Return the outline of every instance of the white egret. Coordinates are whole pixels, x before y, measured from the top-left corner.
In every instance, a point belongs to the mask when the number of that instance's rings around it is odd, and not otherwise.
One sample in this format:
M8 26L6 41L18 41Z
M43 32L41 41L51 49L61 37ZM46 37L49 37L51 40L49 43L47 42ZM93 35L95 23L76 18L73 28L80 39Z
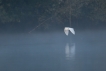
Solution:
M73 34L75 35L75 33L74 28L66 27L65 26L64 31L65 33L68 37L69 31Z

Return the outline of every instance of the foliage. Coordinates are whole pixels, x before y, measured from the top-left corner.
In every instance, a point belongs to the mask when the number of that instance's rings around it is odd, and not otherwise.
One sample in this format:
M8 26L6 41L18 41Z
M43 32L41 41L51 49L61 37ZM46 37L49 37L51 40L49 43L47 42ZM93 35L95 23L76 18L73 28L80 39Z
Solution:
M104 0L0 0L0 20L2 23L9 22L17 22L26 21L27 19L31 19L35 20L39 22L41 22L51 17L54 17L61 21L67 21L68 17L69 19L70 14L75 17L79 18L85 16L85 17L89 17L91 19L95 19L99 20L106 21L106 15L105 17L106 11L106 1ZM71 12L70 10L71 7Z

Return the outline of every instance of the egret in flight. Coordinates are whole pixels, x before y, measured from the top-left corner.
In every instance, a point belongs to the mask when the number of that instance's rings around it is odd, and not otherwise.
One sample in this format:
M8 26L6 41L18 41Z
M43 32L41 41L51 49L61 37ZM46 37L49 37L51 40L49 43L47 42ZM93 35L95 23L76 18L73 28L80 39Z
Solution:
M75 35L75 33L74 28L66 27L65 26L64 31L65 33L68 37L69 31L73 34Z

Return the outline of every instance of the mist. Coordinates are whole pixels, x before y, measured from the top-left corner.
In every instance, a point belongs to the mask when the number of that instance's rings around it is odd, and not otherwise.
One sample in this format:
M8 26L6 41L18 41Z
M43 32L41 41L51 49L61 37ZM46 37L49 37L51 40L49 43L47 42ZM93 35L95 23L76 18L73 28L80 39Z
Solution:
M97 71L103 70L104 69L105 71L105 62L104 60L106 59L105 55L106 51L105 53L106 47L105 49L106 43L105 45L106 39L105 37L106 35L105 31L99 31L101 30L96 31L82 31L76 32L76 35L69 33L70 35L68 36L67 37L63 31L59 32L49 32L43 33L37 32L39 33L25 34L4 34L0 35L0 68L1 71L7 71L5 70L12 71L17 71L22 70L29 71L29 70L33 71L37 70L41 71L44 70L63 71L67 70L68 71L72 70L77 71L84 71L87 69L93 71L94 69Z
M104 0L15 0L0 0L0 71L106 71L105 65L106 66L106 37L106 27L105 29L106 23L105 15L106 11L105 9L106 1ZM68 36L64 33L64 29L65 27L69 27L74 29L75 33L75 35L73 35L70 31Z

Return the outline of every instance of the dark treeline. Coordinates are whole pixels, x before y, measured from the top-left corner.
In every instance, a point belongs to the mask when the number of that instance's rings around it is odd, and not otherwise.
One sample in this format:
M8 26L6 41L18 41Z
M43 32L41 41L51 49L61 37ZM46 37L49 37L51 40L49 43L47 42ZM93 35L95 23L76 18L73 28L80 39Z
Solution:
M71 15L72 27L75 27L76 29L81 28L100 28L106 24L104 24L106 21L106 1L104 0L0 0L0 31L12 32L13 31L25 31L27 32L37 27L37 30L40 30L42 27L43 31L45 29L52 29L63 28L65 26L69 26L69 18ZM71 11L70 9L71 7Z

